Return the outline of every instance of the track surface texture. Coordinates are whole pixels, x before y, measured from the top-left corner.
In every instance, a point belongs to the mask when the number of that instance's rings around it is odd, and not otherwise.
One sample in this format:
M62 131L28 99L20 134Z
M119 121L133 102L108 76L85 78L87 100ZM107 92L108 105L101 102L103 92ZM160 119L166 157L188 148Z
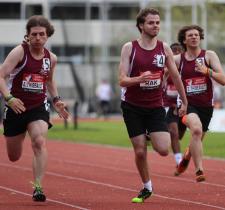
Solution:
M87 210L91 209L96 210L158 210L202 210L225 209L225 161L205 158L203 163L205 168L206 180L204 183L196 183L195 179L193 163L192 162L186 172L177 178L173 176L175 165L172 154L167 157L161 157L155 152L148 152L149 168L153 185L154 192L153 196L141 204L135 204L131 203L132 197L136 196L142 186L134 161L134 155L132 149L128 149L97 145L80 144L60 141L48 141L47 145L49 154L48 166L43 183L44 191L47 196L47 201L43 203L32 202L31 196L33 190L30 183L32 176L31 164L33 155L30 144L30 140L26 139L24 143L24 149L22 157L19 161L13 163L8 160L5 147L5 140L1 137L0 150L0 165L1 169L0 178L0 210L57 210L76 209Z

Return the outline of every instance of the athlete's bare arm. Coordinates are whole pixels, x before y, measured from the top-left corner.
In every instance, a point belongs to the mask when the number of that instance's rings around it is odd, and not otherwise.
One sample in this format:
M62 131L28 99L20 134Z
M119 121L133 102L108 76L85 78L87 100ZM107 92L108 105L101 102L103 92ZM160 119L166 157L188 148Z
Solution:
M22 60L24 53L23 49L21 45L15 47L8 55L3 63L0 67L0 88L1 92L3 95L5 97L9 95L9 91L6 85L5 80L9 74L13 71L18 63Z
M119 85L122 87L127 87L132 86L138 84L142 82L145 82L149 80L151 75L150 71L147 71L140 75L141 76L133 77L129 77L128 75L130 67L130 57L132 49L132 44L131 42L127 42L122 48L121 53L121 57L119 67Z
M220 61L219 58L215 52L210 50L207 50L206 53L206 61L212 69L213 70L209 70L205 65L203 65L196 63L196 70L211 77L212 78L217 82L222 85L225 85L225 75Z
M186 114L187 104L187 100L184 88L176 65L175 62L172 51L169 46L165 43L163 43L163 44L167 59L166 60L166 66L168 70L170 76L173 81L174 84L181 98L182 102L181 108L179 110L179 115L183 115Z
M49 93L52 98L55 98L53 97L58 96L58 93L56 84L54 79L54 75L55 69L57 62L57 56L55 54L51 53L50 54L51 62L51 66L50 71L48 77L47 84L47 88Z
M55 69L57 62L57 56L54 54L50 52L51 60L51 66L50 73L48 77L47 84L47 88L49 93L52 98L59 97L58 92L55 80L54 79L54 75ZM66 109L66 104L60 99L59 99L55 102L53 102L53 105L55 109L61 118L68 119L69 115L69 114Z
M9 106L13 109L15 113L21 113L25 111L25 108L23 102L19 99L12 96L11 96L6 84L6 79L9 75L15 68L18 63L22 60L24 53L23 47L20 45L16 47L8 54L8 55L3 63L0 67L0 91L5 99L7 99L8 103Z

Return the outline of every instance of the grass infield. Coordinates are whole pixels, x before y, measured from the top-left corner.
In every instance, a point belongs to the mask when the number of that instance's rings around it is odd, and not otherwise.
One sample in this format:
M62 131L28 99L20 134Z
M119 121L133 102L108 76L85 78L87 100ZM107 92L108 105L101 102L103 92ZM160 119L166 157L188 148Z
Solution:
M126 129L125 125L123 121L104 121L99 120L95 121L79 121L77 130L73 128L73 124L69 123L66 130L63 123L55 123L53 127L49 130L48 137L50 139L55 139L75 142L84 143L89 143L111 145L125 147L131 147L131 145ZM219 158L225 158L225 142L224 133L216 133L208 132L205 137L203 142L204 148L204 156L216 157ZM182 152L185 149L189 142L190 133L187 131L184 137L181 142ZM151 149L151 146L148 147Z

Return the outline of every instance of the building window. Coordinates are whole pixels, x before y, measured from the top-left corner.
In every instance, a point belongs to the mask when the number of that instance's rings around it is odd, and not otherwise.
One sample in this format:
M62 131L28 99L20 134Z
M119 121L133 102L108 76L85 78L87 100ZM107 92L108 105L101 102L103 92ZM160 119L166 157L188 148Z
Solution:
M60 19L71 20L69 19L81 20L85 19L85 4L81 4L82 3L78 4L68 4L56 5L52 6L51 11L51 18L54 19Z
M133 5L129 6L122 4L111 4L109 8L109 15L108 13L109 20L131 20L136 18L136 16L140 9L138 5Z
M28 18L33 15L41 15L43 14L43 10L42 5L36 4L28 5L30 4L26 5L26 18Z
M62 46L54 46L56 45L52 46L52 51L58 56L74 56L79 55L84 56L85 52L85 47L83 46L70 46L66 47Z
M0 19L16 19L20 18L21 6L21 4L19 3L0 3Z
M100 12L99 7L95 6L92 6L91 9L91 18L92 20L95 19L93 20L100 19Z

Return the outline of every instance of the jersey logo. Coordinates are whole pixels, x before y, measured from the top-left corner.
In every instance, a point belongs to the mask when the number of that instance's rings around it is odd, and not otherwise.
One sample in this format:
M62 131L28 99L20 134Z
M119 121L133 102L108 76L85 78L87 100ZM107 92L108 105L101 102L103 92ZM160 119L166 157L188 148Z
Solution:
M197 62L201 65L205 64L204 63L204 57L198 57L197 59L196 57L196 62Z
M160 54L156 54L154 57L153 64L157 66L158 67L164 67L165 63L165 55Z
M48 58L43 58L43 62L41 71L40 72L41 75L47 75L50 70L51 65L50 64L50 59Z

